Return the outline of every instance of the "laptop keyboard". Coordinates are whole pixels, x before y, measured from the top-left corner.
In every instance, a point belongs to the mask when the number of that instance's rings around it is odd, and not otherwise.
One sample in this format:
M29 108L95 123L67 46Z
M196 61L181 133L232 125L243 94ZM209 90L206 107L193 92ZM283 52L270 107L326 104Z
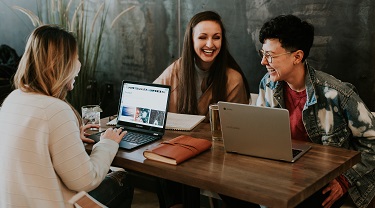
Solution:
M298 155L298 154L302 152L302 150L296 149L292 149L293 158Z
M157 137L143 134L141 134L133 132L129 132L123 137L122 141L124 141L137 144L144 144L157 139Z

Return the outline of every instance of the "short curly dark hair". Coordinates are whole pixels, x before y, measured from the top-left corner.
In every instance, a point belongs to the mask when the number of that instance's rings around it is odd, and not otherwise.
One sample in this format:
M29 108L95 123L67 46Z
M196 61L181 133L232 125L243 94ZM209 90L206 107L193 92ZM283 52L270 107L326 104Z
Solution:
M314 27L310 24L293 15L280 15L270 20L263 25L260 31L259 36L259 41L263 44L266 39L272 39L274 38L279 39L282 47L289 51L303 50L304 54L303 61L309 56L310 49L313 43L314 37Z

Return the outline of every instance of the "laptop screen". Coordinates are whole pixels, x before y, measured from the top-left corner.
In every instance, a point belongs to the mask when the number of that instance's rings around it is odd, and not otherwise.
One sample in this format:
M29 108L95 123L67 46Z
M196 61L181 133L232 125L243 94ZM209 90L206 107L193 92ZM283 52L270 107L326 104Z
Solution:
M119 106L118 116L118 120L117 125L122 126L126 129L128 128L133 129L133 128L141 130L152 131L153 133L158 132L163 133L165 128L166 120L166 115L169 101L170 87L165 85L151 84L127 81L123 81Z

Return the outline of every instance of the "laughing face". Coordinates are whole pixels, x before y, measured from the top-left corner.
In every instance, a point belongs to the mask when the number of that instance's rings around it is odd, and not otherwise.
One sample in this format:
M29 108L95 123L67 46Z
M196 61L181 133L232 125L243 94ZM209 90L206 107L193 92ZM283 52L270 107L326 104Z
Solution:
M67 85L67 89L70 91L73 90L75 81L75 77L77 77L81 67L81 64L78 58L78 55L77 57L74 64L74 71L76 72L74 77L69 81Z
M267 59L264 55L260 63L266 67L272 81L274 82L278 81L282 81L293 82L294 76L295 76L293 63L295 60L293 53L290 53L284 49L278 39L266 39L263 44L262 49L264 52L269 54L272 58Z
M210 68L216 57L219 53L221 48L222 40L222 31L220 25L214 21L202 21L196 25L193 29L193 38L194 48L196 55L196 63L200 69L204 70L208 70Z

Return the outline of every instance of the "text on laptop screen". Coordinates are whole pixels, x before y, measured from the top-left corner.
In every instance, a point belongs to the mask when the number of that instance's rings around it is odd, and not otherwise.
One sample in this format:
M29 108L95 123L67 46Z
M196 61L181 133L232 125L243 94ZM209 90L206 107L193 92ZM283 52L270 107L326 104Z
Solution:
M169 89L155 86L148 86L131 83L125 83L123 86L121 97L122 96L119 110L118 121L128 122L136 124L140 124L155 127L162 128L164 125L166 112L167 108L166 104L168 101Z

